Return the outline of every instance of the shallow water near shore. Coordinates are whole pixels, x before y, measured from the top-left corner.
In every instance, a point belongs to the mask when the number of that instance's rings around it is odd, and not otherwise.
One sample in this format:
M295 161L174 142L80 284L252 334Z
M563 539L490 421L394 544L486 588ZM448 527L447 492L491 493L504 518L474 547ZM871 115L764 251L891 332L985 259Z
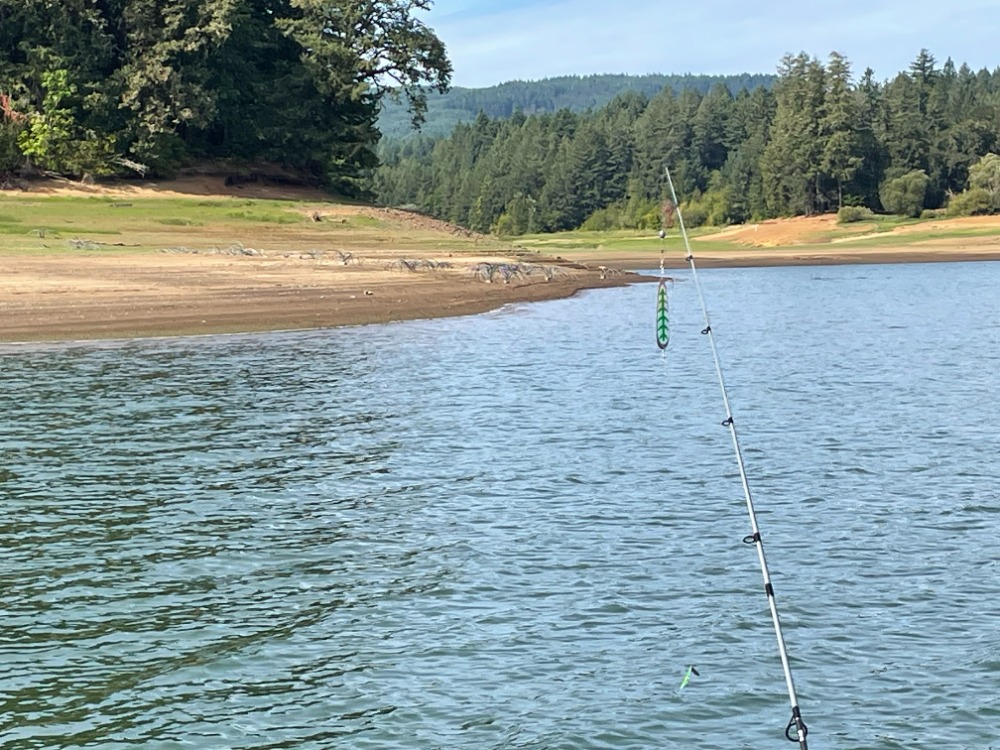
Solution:
M79 345L13 346L2 348L0 451L2 586L0 743L5 748L783 748L788 701L754 548L741 543L749 525L697 297L689 274L672 271L672 342L665 359L655 349L653 285L603 290L473 317L311 332ZM701 274L742 442L811 748L996 748L1000 734L1000 404L1000 263L703 270ZM700 673L678 689L690 664Z

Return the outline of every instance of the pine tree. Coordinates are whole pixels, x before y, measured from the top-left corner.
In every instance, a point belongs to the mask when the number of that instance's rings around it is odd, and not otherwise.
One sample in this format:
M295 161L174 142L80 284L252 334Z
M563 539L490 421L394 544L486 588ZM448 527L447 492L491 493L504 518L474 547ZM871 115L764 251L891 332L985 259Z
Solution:
M819 134L823 141L821 168L823 172L833 178L837 185L837 209L843 207L843 185L854 177L862 165L861 142L858 130L859 122L859 110L850 79L850 64L841 54L832 52L826 70L826 86L823 111L819 124Z
M733 113L733 97L728 88L717 83L701 101L692 121L692 146L696 150L700 164L708 172L718 170L725 164L729 151L727 134L729 120Z
M867 67L858 85L856 91L858 117L857 122L858 151L861 157L861 162L854 178L853 183L863 204L873 209L879 208L878 189L889 158L885 148L885 135L888 129L882 86L874 80L874 71Z
M761 167L776 107L774 96L767 89L759 88L750 93L744 93L735 98L733 115L729 121L729 130L727 137L729 144L729 155L721 172L729 191L729 215L732 221L739 222L764 219L769 215L761 171Z
M776 109L769 142L762 157L761 170L769 207L776 215L809 214L817 209L822 157L822 146L819 123L823 105L825 82L824 69L818 61L801 52L798 56L785 55L779 68L779 80L774 89Z

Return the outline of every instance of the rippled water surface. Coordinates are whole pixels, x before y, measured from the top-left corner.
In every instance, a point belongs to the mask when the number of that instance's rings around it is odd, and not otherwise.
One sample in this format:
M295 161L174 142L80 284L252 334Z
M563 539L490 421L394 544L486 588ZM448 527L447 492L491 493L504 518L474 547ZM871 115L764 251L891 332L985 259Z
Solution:
M641 285L469 318L303 333L89 345L5 347L0 353L0 587L0 744L5 748L783 748L788 702L754 549L740 542L750 528L692 281L682 274L672 293L673 342L665 360L655 351L653 286ZM744 449L811 748L1000 748L1000 293L1000 263L719 270L701 272ZM688 664L700 673L679 691Z

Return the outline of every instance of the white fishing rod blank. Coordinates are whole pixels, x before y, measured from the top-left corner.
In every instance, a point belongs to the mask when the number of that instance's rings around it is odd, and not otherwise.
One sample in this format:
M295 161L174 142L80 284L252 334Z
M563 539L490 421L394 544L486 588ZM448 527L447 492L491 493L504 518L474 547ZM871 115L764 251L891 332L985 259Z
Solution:
M743 538L745 543L755 545L761 570L791 706L792 715L785 729L785 737L793 742L798 742L801 750L808 750L807 743L808 728L802 719L775 598L746 470L715 340L708 310L698 278L697 269L669 168L664 167L688 262L703 314L705 326L701 333L708 337L727 417L721 424L729 429L734 449L753 534Z

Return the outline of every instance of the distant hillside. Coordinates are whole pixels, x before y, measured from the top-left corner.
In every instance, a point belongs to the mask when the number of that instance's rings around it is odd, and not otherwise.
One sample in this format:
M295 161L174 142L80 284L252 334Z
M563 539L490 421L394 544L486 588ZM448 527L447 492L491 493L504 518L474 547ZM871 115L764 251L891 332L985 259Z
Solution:
M508 117L519 109L526 114L556 111L564 108L578 112L602 106L624 91L633 89L650 97L669 86L678 91L689 87L705 94L716 84L726 85L734 94L744 88L771 87L776 79L775 75L749 74L721 76L703 75L644 75L605 74L584 76L566 76L533 81L514 81L487 88L454 88L444 95L433 93L428 96L428 114L422 132L430 137L450 134L457 122L471 122L480 110L492 117ZM378 122L379 129L388 137L403 137L413 132L409 115L404 105L387 100Z

